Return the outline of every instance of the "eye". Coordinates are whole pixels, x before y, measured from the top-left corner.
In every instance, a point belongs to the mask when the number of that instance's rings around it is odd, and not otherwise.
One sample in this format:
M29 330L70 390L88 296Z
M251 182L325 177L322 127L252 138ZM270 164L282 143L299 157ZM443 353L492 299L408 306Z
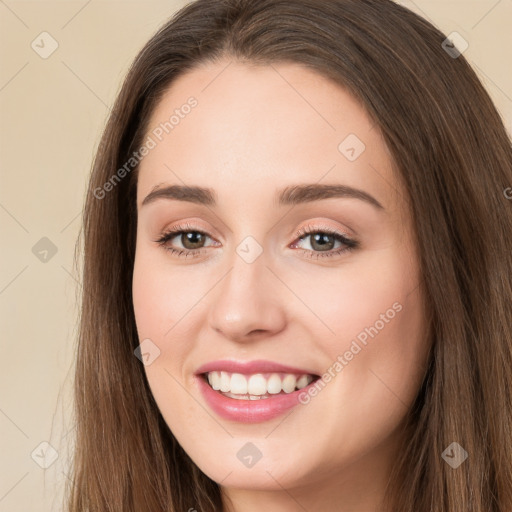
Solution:
M345 234L328 227L322 226L313 226L309 225L299 230L295 235L299 240L290 247L297 248L307 257L315 259L335 256L354 249L359 246L359 242L346 236ZM189 224L177 226L163 233L160 238L154 241L166 250L179 257L189 257L193 258L200 255L206 247L205 242L209 235ZM311 249L305 249L296 246L300 243L309 238ZM175 242L171 244L174 239L182 246L174 247ZM336 243L342 244L335 249Z
M200 254L205 246L204 245L206 238L210 238L207 234L199 230L188 224L177 226L163 233L159 239L155 240L158 244L164 247L164 249L180 257L194 257ZM180 243L182 247L173 247L170 243L174 238Z
M304 228L301 228L296 234L300 242L309 238L311 250L307 249L301 249L307 257L318 259L319 258L336 256L359 247L359 242L346 236L346 234L337 231L329 227L313 226L309 225ZM340 243L341 247L334 249L336 242ZM297 241L291 247L297 247Z

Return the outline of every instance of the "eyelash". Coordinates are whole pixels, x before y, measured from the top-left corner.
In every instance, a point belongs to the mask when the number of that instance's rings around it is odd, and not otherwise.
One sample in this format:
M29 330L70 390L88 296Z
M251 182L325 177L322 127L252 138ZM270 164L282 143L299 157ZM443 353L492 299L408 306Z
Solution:
M298 248L297 250L301 251L306 254L308 258L316 259L336 256L353 250L359 247L359 241L347 237L343 234L329 227L315 226L309 225L298 230L294 235L298 241L312 234L326 234L334 236L336 240L342 242L344 246L337 249L326 252L316 251ZM163 233L155 242L174 255L187 258L190 254L193 257L199 256L204 248L198 249L178 249L167 246L167 242L178 235L189 232L198 233L202 235L209 236L208 234L195 228L189 224L177 226Z

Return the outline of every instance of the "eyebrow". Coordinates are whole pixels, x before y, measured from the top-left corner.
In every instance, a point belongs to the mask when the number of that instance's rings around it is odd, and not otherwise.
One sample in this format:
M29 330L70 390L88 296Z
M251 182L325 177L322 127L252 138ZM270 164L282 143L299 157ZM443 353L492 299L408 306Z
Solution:
M286 187L276 193L277 205L279 206L294 205L332 198L355 198L366 202L370 204L378 210L384 210L382 204L370 194L362 190L339 184L332 185L324 184L300 184ZM170 185L163 187L157 185L145 198L142 202L141 207L160 199L175 200L185 201L202 205L215 207L217 203L217 196L213 189L196 186Z

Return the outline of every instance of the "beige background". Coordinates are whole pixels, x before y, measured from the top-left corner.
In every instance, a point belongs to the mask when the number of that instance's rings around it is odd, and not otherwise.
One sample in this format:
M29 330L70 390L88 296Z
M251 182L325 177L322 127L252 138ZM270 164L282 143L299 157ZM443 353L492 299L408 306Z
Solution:
M2 356L0 360L0 451L2 455L0 474L0 512L59 511L69 452L67 442L73 439L70 396L76 324L75 294L80 280L73 270L73 255L89 168L106 117L130 62L150 36L185 1L30 1L0 0L1 45L0 94L0 224L2 232L2 253L0 269L0 300ZM447 34L458 31L470 45L464 54L473 64L512 131L512 43L509 30L512 23L512 0L444 1L417 0L400 2L429 19ZM45 30L58 42L58 49L45 60L30 45ZM58 251L48 253L46 262L40 261L31 249L46 236ZM34 461L50 463L52 451L38 446L46 440L58 453L58 459L45 470Z

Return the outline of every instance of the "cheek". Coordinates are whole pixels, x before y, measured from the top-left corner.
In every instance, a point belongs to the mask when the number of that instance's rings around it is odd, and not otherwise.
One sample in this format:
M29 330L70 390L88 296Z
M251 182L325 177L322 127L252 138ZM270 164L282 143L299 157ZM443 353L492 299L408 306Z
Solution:
M421 303L416 290L420 277L414 256L404 248L391 246L383 249L365 253L342 265L338 269L328 268L317 271L314 277L306 278L288 277L293 280L293 289L297 296L301 298L311 313L302 317L311 326L316 324L316 334L312 337L334 360L338 354L350 349L351 342L356 339L369 347L372 339L388 339L390 345L401 340L401 333L411 338L422 318Z
M318 442L325 453L334 452L348 458L360 453L362 448L375 447L392 433L403 419L414 399L421 383L428 352L425 333L425 313L419 284L419 273L413 259L390 251L386 254L382 251L348 271L340 272L339 277L323 280L322 293L316 288L307 296L312 300L307 304L317 305L318 315L330 329L319 328L316 343L328 356L324 374L328 383L306 405L312 417L322 417L323 429L327 432Z
M403 246L368 253L349 266L342 266L337 274L331 271L325 278L319 278L313 287L311 279L297 288L297 295L308 298L307 304L321 322L314 318L317 326L316 344L328 357L324 371L330 372L333 392L338 403L351 403L363 416L369 410L392 407L403 413L413 400L422 379L428 352L424 304L419 285L420 275L415 255Z
M169 426L179 428L180 424L187 424L193 421L193 413L188 419L188 411L193 409L188 392L183 389L187 385L186 370L190 370L186 363L194 347L194 339L198 336L194 329L202 327L199 317L204 311L200 300L207 292L210 285L196 273L187 272L186 266L169 265L164 255L143 247L138 247L135 260L132 287L134 312L139 340L151 340L150 345L157 354L149 365L145 365L145 372L154 397ZM177 407L180 411L179 422L171 414Z
M397 291L389 298L382 290L381 301L376 294L367 304L368 310L367 321L359 326L357 334L344 341L344 351L339 350L335 356L342 354L343 368L335 379L331 397L332 403L343 404L343 412L329 411L329 422L338 425L343 424L342 429L351 432L344 440L344 449L356 453L361 445L375 446L394 432L412 406L424 376L428 351L426 340L422 302L418 288L411 293L405 288ZM350 427L357 424L359 430L356 434ZM391 302L397 307L389 309Z
M194 314L194 307L206 293L208 289L208 284L201 273L188 271L189 267L169 264L163 249L156 251L143 247L137 251L135 261L132 288L134 310L139 337L146 337L158 339L168 338L172 335L172 331L180 322L191 323L190 319Z
M178 321L186 315L187 305L187 290L181 290L180 270L169 272L142 250L136 254L132 287L134 311L139 339L143 344L150 340L150 351L157 355L153 357L150 364L145 364L144 369L152 394L165 421L174 434L180 434L182 425L194 425L194 411L188 395L183 386L184 382L183 369L189 343L178 343L177 333L182 328Z

